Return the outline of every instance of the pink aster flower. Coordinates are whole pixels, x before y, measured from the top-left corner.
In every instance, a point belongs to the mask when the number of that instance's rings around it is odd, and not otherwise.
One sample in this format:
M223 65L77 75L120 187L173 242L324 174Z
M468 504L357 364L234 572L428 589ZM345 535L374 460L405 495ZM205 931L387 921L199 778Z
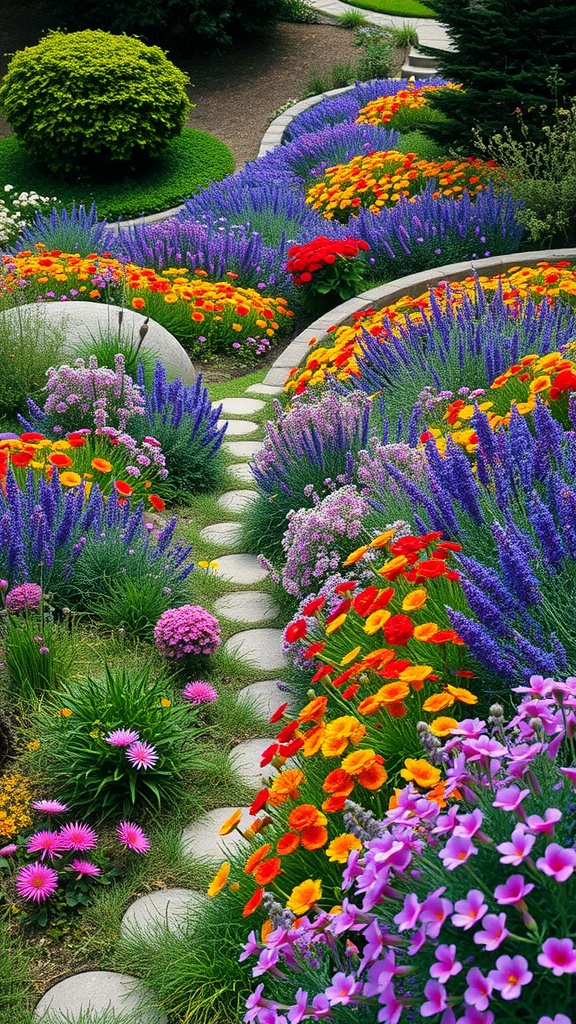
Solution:
M468 893L465 899L457 901L454 908L456 912L451 919L453 925L467 930L482 919L488 909L487 905L484 901L484 895L480 890L472 889Z
M325 994L331 1006L338 1005L348 1005L353 997L362 989L362 983L358 982L353 975L347 976L342 972L337 972L332 979L332 983L329 987L325 989Z
M0 849L0 856L11 856L19 850L17 844L11 843L6 845Z
M84 823L75 822L67 824L61 827L59 834L62 849L71 850L84 851L96 847L97 843L97 834L91 827Z
M499 844L496 848L502 855L499 861L504 864L520 865L525 858L528 857L536 840L536 837L526 833L523 827L516 827L512 833L510 841Z
M196 655L211 655L221 642L220 626L217 619L200 605L184 605L178 608L169 609L161 615L154 629L154 636L158 650L167 657L179 659L191 654Z
M444 889L442 889L431 894L423 903L421 908L420 917L421 922L427 925L425 930L427 935L431 938L436 938L440 931L445 920L452 911L453 907L452 903L449 899L440 897Z
M74 859L69 866L69 870L77 872L77 878L80 878L84 876L95 877L103 873L101 869L91 861L79 859Z
M108 736L104 737L106 743L119 747L126 747L139 740L139 733L132 729L120 728L112 731Z
M552 970L553 974L558 977L564 974L571 974L576 972L576 952L572 940L567 938L561 939L553 937L546 940L542 946L542 951L537 958L540 965Z
M473 844L469 838L464 836L452 836L448 841L444 849L440 851L439 857L444 863L444 867L450 871L460 866L468 860L470 856L478 853L478 849Z
M182 692L182 696L193 704L196 705L215 702L218 698L218 694L216 689L209 684L201 680L188 682Z
M550 877L554 877L557 882L565 882L572 874L576 865L576 851L570 848L564 848L556 843L550 843L546 848L544 856L537 860L536 865L541 871Z
M489 914L484 917L482 923L482 929L474 934L473 939L476 944L483 946L486 951L492 951L498 948L505 938L510 934L506 926L506 913L502 912L497 915Z
M16 878L16 889L19 896L25 899L34 901L39 903L44 901L52 895L58 887L58 876L56 870L38 862L21 868L18 872Z
M413 929L416 925L420 914L421 906L418 901L416 894L410 893L405 896L403 908L393 919L398 926L399 932L409 929Z
M39 811L40 812L48 815L66 812L68 809L67 805L56 799L44 799L31 802L31 807Z
M132 823L123 820L118 826L116 832L117 837L120 843L130 849L134 852L143 854L150 849L150 843L142 829L138 826Z
M528 961L521 955L514 956L502 955L496 962L496 969L489 972L489 979L496 990L500 992L502 999L507 1000L516 1000L521 994L522 987L530 983L534 975L528 968Z
M158 760L158 755L154 747L147 742L138 740L130 744L126 750L126 756L132 766L138 770L142 769L146 770L154 766Z
M464 999L467 1005L475 1007L478 1011L483 1011L488 1008L490 996L493 988L491 981L483 975L481 971L477 968L473 968L466 974L466 979L468 986L464 994Z
M430 976L442 984L445 984L453 976L459 974L462 969L462 964L456 958L456 944L449 945L441 944L435 949L436 961L430 968Z
M526 883L523 876L519 874L514 874L509 877L504 884L497 886L494 891L494 896L497 902L501 905L513 905L518 904L523 900L526 895L534 889L533 883Z
M448 1006L446 990L443 985L436 981L432 980L425 985L424 992L428 1000L420 1006L420 1013L422 1017L428 1017L433 1016L445 1010Z
M41 853L41 860L44 860L47 855L51 860L58 856L58 851L64 849L61 838L57 832L46 830L41 830L32 835L27 844L27 852L32 853Z

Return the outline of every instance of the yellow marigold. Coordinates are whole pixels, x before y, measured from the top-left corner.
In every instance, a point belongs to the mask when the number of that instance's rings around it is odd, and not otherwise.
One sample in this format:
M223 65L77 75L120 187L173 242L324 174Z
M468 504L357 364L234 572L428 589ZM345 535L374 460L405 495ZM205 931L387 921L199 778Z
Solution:
M342 563L344 567L354 564L358 561L363 558L368 549L369 545L363 545L350 553L344 562Z
M229 876L231 868L230 862L224 861L207 889L207 894L210 898L216 896L225 886Z
M405 611L412 611L421 608L425 603L427 599L427 591L423 588L418 588L407 595L402 602L402 609Z
M289 769L281 772L274 778L269 788L269 792L268 803L275 807L279 806L288 800L295 800L299 798L300 794L298 787L304 780L304 774L298 769Z
M430 730L436 737L444 737L450 734L451 730L458 726L458 721L450 716L439 716L430 723Z
M32 821L29 812L29 805L32 798L31 784L29 779L19 774L13 774L0 777L0 836L4 838L14 835L31 825Z
M380 630L387 620L391 617L391 613L385 609L381 609L374 612L367 617L363 629L368 635L373 635Z
M399 679L404 682L413 684L422 683L434 671L432 666L428 665L412 665L400 672ZM418 688L416 685L414 688Z
M322 885L321 880L306 879L305 881L294 887L287 901L286 905L297 917L305 914L322 898Z
M438 632L439 628L437 623L431 622L416 625L414 632L414 638L418 640L427 641Z
M366 727L353 716L342 716L327 724L325 732L325 736L322 745L322 753L326 758L338 756L345 751L349 743L358 744L366 733Z
M341 763L341 768L349 775L354 777L360 774L370 767L374 762L377 755L375 751L371 749L365 749L352 752L345 757Z
M447 693L451 695L456 700L464 704L473 705L478 702L478 697L467 689L462 687L458 687L448 684L446 688Z
M82 481L82 477L77 473L70 471L66 471L61 473L59 478L62 485L66 487L71 487L78 486Z
M407 758L405 761L405 768L400 773L402 777L408 781L413 781L423 788L431 788L437 785L441 776L441 771L432 765L424 759L417 759Z
M325 850L326 855L331 862L346 863L351 850L359 850L363 847L360 839L351 833L342 833L333 840Z
M350 651L341 659L340 663L340 667L344 667L357 658L361 651L361 647L362 646L358 645Z
M346 613L342 613L325 627L325 633L328 635L338 630L345 622L347 617Z
M436 713L449 707L454 704L455 698L443 690L442 692L433 694L425 700L422 706L422 709L427 712Z
M227 835L233 831L241 821L242 814L241 810L236 810L233 814L228 817L219 830L219 834L223 836Z

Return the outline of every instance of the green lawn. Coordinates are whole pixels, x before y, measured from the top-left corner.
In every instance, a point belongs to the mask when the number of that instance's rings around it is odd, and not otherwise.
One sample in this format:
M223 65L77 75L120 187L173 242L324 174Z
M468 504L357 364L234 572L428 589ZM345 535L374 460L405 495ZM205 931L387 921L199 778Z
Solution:
M352 7L359 8L393 16L411 18L435 18L436 14L432 7L420 2L420 0L343 0L343 2Z

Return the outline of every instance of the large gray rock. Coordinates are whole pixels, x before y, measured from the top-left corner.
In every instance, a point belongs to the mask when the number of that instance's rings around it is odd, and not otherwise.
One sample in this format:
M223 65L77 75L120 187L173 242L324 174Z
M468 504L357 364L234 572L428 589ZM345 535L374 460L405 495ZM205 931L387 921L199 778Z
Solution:
M53 302L28 304L3 311L0 316L4 322L18 330L24 317L32 327L37 324L43 330L50 327L64 336L63 341L62 362L76 358L80 349L84 351L86 345L90 340L117 335L120 330L121 339L138 343L139 333L146 319L143 314L130 309L104 303L83 301ZM155 356L164 366L170 380L181 377L185 385L193 384L196 373L188 355L174 336L156 321L150 320L141 350ZM123 315L121 327L118 318L121 311Z
M34 1012L34 1019L49 1024L71 1024L91 1011L94 1018L106 1010L113 1011L122 1019L133 1024L167 1024L167 1017L156 1008L153 994L136 978L123 974L107 971L87 971L69 977L50 988L39 1001Z
M126 910L121 923L121 935L126 938L136 938L140 936L151 939L158 938L159 932L165 930L180 937L190 934L194 928L195 918L204 905L208 902L208 898L204 893L182 888L161 889L147 894L134 901Z

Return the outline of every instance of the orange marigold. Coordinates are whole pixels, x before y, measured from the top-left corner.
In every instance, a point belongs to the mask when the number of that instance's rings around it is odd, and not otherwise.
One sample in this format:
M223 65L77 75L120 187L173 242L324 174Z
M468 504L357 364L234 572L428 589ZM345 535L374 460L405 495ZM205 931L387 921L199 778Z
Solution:
M346 863L351 850L359 850L363 847L360 839L351 833L342 833L333 840L325 851L326 855L331 862Z
M435 767L424 759L417 759L407 758L405 761L405 768L400 773L402 777L408 781L413 781L423 788L434 788L440 780L441 774L440 769Z

